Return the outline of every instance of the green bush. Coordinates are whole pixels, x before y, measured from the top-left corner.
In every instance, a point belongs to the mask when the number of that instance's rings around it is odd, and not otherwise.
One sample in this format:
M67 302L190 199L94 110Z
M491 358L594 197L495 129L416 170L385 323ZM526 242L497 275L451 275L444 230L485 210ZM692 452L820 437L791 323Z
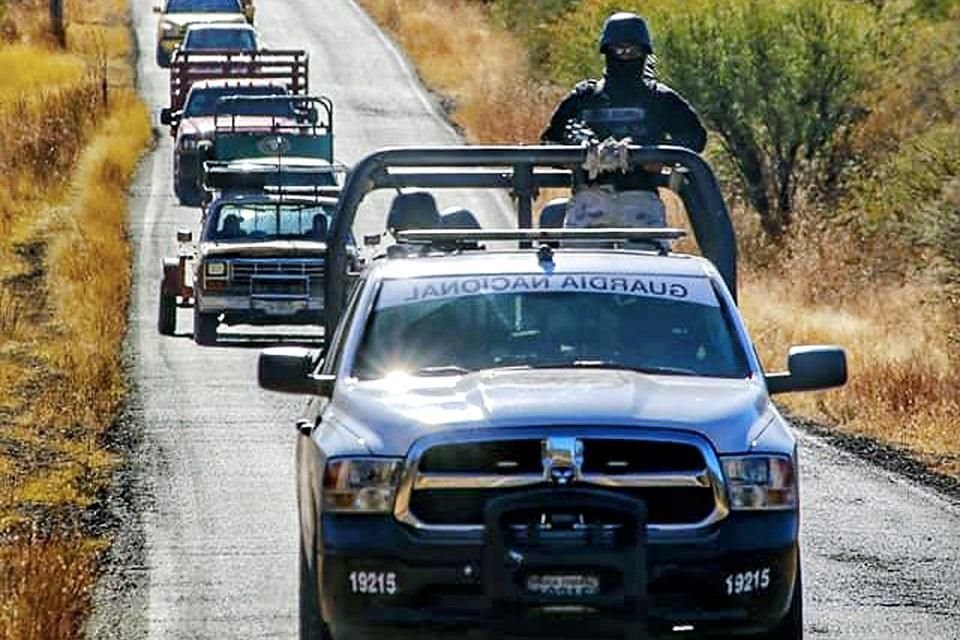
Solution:
M531 60L537 68L543 68L548 59L551 38L551 25L564 17L567 12L575 7L581 0L540 0L532 2L528 0L485 0L492 8L495 19L503 26L523 38L529 50Z
M944 19L952 15L954 11L960 10L960 0L915 0L914 7L917 12L926 17L937 19Z
M919 134L903 144L901 148L852 185L851 196L845 206L849 214L860 219L869 230L900 237L905 244L934 249L947 260L954 278L960 283L960 145L960 123L939 125Z
M661 77L693 103L709 129L716 133L742 184L744 196L761 217L762 226L772 237L781 235L790 222L798 192L802 189L818 192L835 185L849 158L846 141L852 126L865 112L859 97L869 78L879 21L877 12L860 3L840 3L827 0L687 0L681 4L670 0L584 0L568 18L553 25L550 61L558 80L567 82L600 72L603 63L596 49L596 37L604 18L615 10L634 10L649 19Z

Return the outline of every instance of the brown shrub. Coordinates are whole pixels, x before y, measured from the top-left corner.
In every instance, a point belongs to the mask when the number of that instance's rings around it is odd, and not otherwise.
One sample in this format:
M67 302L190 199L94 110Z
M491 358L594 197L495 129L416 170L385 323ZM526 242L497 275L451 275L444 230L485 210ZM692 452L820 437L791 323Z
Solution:
M0 637L10 640L47 640L79 637L91 603L92 591L96 576L97 547L77 534L68 533L49 536L31 534L10 537L0 542Z

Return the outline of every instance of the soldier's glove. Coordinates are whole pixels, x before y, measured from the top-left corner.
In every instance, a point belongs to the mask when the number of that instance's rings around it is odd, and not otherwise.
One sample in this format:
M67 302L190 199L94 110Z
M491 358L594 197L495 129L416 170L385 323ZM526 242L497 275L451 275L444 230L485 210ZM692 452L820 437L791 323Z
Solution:
M580 120L571 120L565 125L564 135L564 139L567 144L581 145L593 143L599 143L597 136L593 130L584 122Z
M629 147L632 141L629 137L622 140L617 140L611 137L599 143L587 143L587 149L586 158L582 166L587 173L590 180L595 180L600 173L618 171L626 173L630 170L629 155Z

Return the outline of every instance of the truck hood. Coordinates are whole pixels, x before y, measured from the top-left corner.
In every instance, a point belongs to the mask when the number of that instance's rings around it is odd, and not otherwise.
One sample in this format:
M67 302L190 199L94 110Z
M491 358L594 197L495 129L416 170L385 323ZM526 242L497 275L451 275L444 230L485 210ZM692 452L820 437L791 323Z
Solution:
M212 139L215 126L215 119L212 117L189 117L182 120L179 126L180 136L194 136L199 138Z
M180 28L181 32L189 25L199 23L247 23L246 17L240 13L213 13L192 12L188 13L166 13L161 18L161 22L168 22L176 25Z
M494 370L453 377L406 377L373 381L345 380L338 384L332 403L331 417L342 422L374 455L402 455L421 437L457 430L502 429L567 425L580 427L586 437L592 429L613 426L689 431L706 437L720 453L747 451L750 443L775 416L762 383L755 380L649 375L630 371L569 369L545 369L541 370Z
M265 242L223 242L205 243L200 248L200 254L202 258L268 258L272 257L283 258L325 258L327 246L325 242L318 242L306 240L277 240Z

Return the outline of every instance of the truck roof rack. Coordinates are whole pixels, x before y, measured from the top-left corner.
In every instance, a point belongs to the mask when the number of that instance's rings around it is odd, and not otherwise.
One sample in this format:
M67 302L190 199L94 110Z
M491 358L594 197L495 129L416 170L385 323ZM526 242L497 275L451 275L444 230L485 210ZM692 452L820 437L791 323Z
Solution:
M309 86L309 56L305 50L268 50L250 51L228 50L206 50L202 51L178 51L171 63L169 91L171 111L177 111L183 108L189 90L196 82L221 79L238 80L276 80L286 85L292 95L307 95Z
M253 191L335 197L339 196L340 186L336 184L336 176L346 172L347 166L340 164L331 164L326 166L312 165L308 166L260 163L240 160L229 162L207 161L204 165L204 188L209 191Z
M270 114L263 117L272 119L268 126L258 125L259 130L267 128L271 131L285 133L297 133L305 135L318 135L332 132L334 107L331 99L325 96L275 95L236 95L220 97L214 107L215 128L218 133L245 131L243 126L238 127L236 120L237 116L252 115L247 112L260 108L267 110L271 107L289 106L291 111L296 117L296 123L289 117Z
M221 97L216 101L214 113L214 158L228 160L264 156L296 156L334 162L334 142L333 125L334 109L332 99L322 96L238 96Z
M598 228L576 229L420 229L399 231L394 235L399 243L454 245L468 245L483 241L554 242L649 242L659 240L678 240L688 235L685 230L677 228Z

